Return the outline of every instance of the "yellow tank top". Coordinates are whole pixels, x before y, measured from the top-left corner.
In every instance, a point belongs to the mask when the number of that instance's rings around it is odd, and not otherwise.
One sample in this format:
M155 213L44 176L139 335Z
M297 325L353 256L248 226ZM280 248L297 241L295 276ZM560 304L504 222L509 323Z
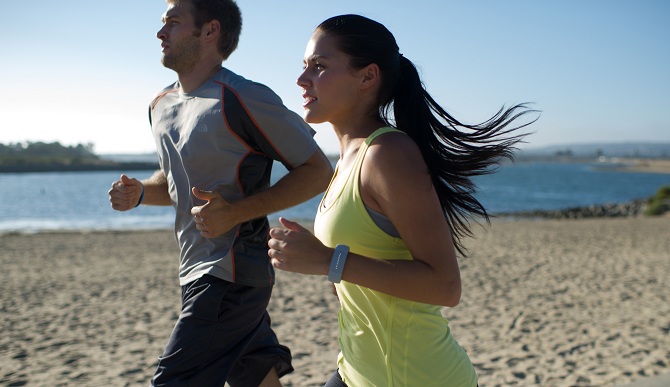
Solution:
M473 365L465 352L451 335L448 322L441 314L441 307L398 298L344 281L336 285L341 307L338 313L340 353L338 357L339 372L347 386L403 387L410 386L473 387L477 385L477 378ZM365 256L391 260L412 260L411 255L402 239L390 236L377 227L367 212L361 197L359 183L362 163L369 145L380 135L397 130L390 128L381 128L368 137L360 148L341 192L326 192L332 199L326 208L322 202L317 213L314 226L316 235L326 246L334 247L338 244L348 244L351 252ZM335 176L341 171L336 167Z

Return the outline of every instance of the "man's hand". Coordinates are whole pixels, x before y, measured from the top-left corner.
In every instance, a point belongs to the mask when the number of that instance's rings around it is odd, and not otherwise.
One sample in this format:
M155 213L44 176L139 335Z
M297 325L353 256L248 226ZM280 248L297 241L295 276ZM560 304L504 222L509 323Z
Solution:
M126 175L122 174L119 180L113 183L111 188L108 192L112 208L118 211L126 211L136 207L141 197L144 190L143 184L135 178L130 178Z
M192 193L196 198L208 202L201 206L196 206L191 209L191 213L194 217L196 227L205 238L214 238L219 236L230 230L240 222L233 218L233 206L222 197L218 192L208 191L203 191L193 186Z

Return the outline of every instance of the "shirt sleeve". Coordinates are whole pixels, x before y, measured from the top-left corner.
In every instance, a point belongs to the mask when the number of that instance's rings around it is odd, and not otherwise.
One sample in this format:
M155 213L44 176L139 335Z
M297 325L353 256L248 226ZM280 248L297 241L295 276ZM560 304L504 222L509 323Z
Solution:
M314 153L318 147L313 137L314 131L300 116L286 107L281 100L279 96L266 86L256 83L250 83L243 88L235 90L229 89L224 91L226 115L229 127L255 151L280 162L289 170L306 162Z

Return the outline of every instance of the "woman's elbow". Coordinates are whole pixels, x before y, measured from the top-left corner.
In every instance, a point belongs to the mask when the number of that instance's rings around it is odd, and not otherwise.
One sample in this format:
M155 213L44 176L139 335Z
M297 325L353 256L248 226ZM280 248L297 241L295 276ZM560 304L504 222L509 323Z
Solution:
M460 280L453 280L455 281L450 281L443 286L442 289L441 305L448 307L454 307L458 305L460 301L461 297L461 284Z

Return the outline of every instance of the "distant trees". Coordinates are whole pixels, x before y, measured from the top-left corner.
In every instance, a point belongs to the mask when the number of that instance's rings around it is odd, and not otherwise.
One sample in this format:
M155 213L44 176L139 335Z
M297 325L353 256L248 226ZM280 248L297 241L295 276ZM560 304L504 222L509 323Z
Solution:
M562 158L570 158L574 157L574 153L573 152L570 148L567 148L563 150L557 150L554 154L555 157Z
M100 157L93 152L93 144L80 144L72 146L65 146L57 142L48 143L42 142L28 142L20 143L0 144L0 172L34 172L116 170L126 171L135 170L155 170L158 166L156 162L131 161L127 162L118 162Z
M80 144L72 146L64 146L57 142L48 143L42 142L28 142L20 143L0 144L0 166L39 165L65 165L88 164L96 164L100 162L100 158L93 153L93 144Z

